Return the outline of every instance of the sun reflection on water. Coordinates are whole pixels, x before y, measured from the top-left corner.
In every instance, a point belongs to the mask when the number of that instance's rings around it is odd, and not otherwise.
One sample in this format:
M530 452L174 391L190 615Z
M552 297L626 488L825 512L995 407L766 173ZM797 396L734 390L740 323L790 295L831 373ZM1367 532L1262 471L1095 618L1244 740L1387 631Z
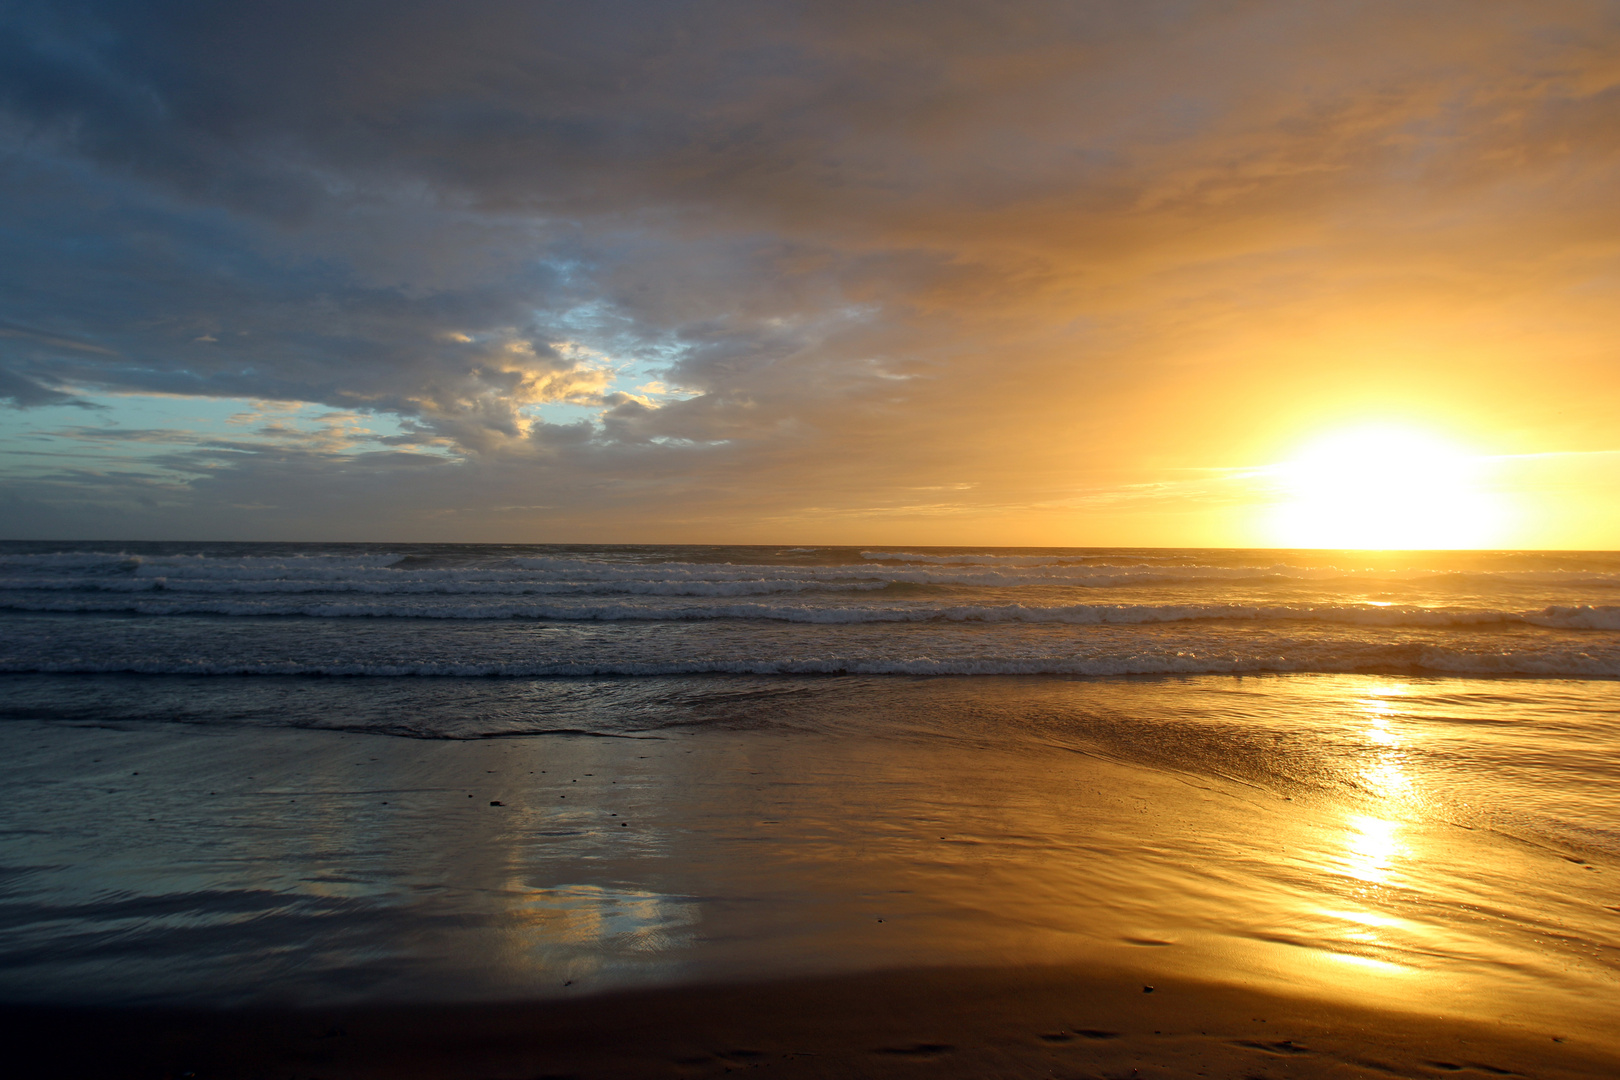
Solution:
M1382 715L1376 715L1370 718L1369 726L1363 733L1368 741L1380 746L1393 748L1401 745L1401 740L1399 735L1389 729L1387 716Z
M1344 873L1348 876L1371 884L1388 884L1395 875L1394 863L1398 855L1403 854L1403 849L1398 840L1400 823L1364 815L1354 814L1347 817L1348 828L1345 837L1345 857L1342 864Z
M1395 726L1397 714L1396 700L1408 692L1407 686L1397 684L1370 689L1355 705L1366 725L1358 733L1368 746L1369 753L1364 759L1366 763L1356 778L1360 786L1370 794L1384 800L1410 801L1413 793L1413 782L1407 771L1404 751L1406 734Z
M1400 885L1403 879L1402 866L1413 858L1403 831L1402 810L1413 802L1415 785L1406 765L1408 733L1399 723L1400 699L1410 691L1404 684L1387 684L1367 689L1353 704L1351 734L1360 748L1352 750L1350 781L1376 803L1365 812L1345 814L1337 872L1359 885L1381 887ZM1333 934L1342 948L1326 950L1327 958L1377 971L1406 971L1403 966L1371 954L1387 952L1409 927L1401 918L1373 910L1319 910L1339 927ZM1354 892L1370 904L1379 895L1357 887Z
M1363 955L1350 953L1328 953L1326 958L1337 962L1354 965L1386 973L1396 973L1410 970L1403 965Z

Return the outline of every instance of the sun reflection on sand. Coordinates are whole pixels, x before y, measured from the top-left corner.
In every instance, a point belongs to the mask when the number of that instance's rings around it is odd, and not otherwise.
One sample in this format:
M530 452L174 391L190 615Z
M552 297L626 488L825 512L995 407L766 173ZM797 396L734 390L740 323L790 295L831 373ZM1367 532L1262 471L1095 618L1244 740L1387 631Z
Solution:
M1347 821L1350 827L1345 834L1345 856L1341 863L1344 875L1372 884L1389 884L1396 871L1393 863L1403 850L1398 841L1399 823L1358 814L1348 816Z
M1396 712L1395 701L1407 691L1403 685L1389 685L1372 688L1354 704L1367 725L1358 732L1368 745L1368 761L1355 777L1357 786L1380 801L1393 804L1403 804L1411 798L1413 783L1404 766L1402 733L1391 726ZM1384 814L1348 813L1340 863L1343 875L1374 885L1390 885L1398 879L1397 862L1408 853L1401 840L1402 823L1395 818L1393 805ZM1375 925L1380 918L1369 914L1357 921Z
M1405 686L1395 685L1373 689L1354 704L1365 718L1366 726L1358 734L1371 746L1367 765L1360 770L1356 780L1363 789L1380 799L1407 802L1413 797L1413 782L1407 771L1404 750L1407 736L1392 725L1397 711L1393 700L1406 692Z
M1399 682L1366 687L1349 705L1347 734L1350 754L1344 779L1371 801L1343 815L1335 852L1328 855L1330 871L1351 885L1341 892L1341 905L1317 907L1320 957L1337 965L1350 965L1368 974L1412 973L1413 967L1388 958L1410 953L1404 943L1423 930L1411 921L1377 908L1395 901L1387 890L1406 886L1417 869L1407 822L1417 788L1408 766L1410 730L1400 723L1401 705L1411 688Z
M647 959L672 954L690 946L691 929L699 920L697 905L690 900L643 890L622 890L587 884L573 884L537 889L513 885L512 902L505 913L513 947L543 968L554 968L574 977L613 966L616 959L645 963Z
M1457 828L1459 799L1513 779L1487 764L1511 754L1548 753L1559 723L1591 724L1615 706L1609 687L1538 688L1530 706L1506 683L1337 675L1307 679L876 683L829 703L804 690L768 706L799 726L762 732L713 725L677 739L499 739L432 742L274 729L227 742L174 725L152 730L49 729L58 751L14 736L2 771L18 789L40 764L139 751L117 796L14 800L13 863L44 865L46 827L83 839L21 895L55 920L37 935L64 957L38 969L64 985L83 985L88 942L105 951L97 976L119 994L157 985L192 994L275 995L322 1002L371 993L478 1000L567 997L622 988L880 969L1065 964L1141 972L1143 985L1174 977L1240 983L1332 1002L1521 1019L1607 1032L1614 979L1608 862L1575 862L1491 828ZM182 816L165 800L201 775L220 793Z
M1358 954L1346 953L1327 953L1327 958L1333 961L1367 968L1382 973L1400 973L1410 970L1402 965Z

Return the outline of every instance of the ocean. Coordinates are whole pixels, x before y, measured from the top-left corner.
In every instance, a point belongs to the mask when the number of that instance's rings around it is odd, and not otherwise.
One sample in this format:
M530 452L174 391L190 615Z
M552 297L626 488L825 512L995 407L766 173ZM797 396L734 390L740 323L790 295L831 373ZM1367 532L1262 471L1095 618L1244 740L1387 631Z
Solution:
M2 672L477 676L740 674L1008 674L1099 675L1295 672L1620 677L1620 555L1612 553L1460 553L1432 555L1210 550L737 548L716 547L290 544L48 544L0 543L0 609L8 621Z
M233 1004L530 999L618 988L918 966L1069 962L1223 978L1296 992L1597 1032L1620 978L1620 554L402 544L44 543L0 543L0 1001Z

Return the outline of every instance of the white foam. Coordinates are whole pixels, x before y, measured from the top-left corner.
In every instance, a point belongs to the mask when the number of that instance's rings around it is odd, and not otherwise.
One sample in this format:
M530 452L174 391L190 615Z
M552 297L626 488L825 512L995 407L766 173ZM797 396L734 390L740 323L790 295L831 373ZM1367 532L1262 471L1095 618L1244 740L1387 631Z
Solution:
M1151 654L1074 657L813 658L724 660L461 663L445 662L357 663L245 662L235 663L138 660L119 662L72 660L32 663L0 660L0 673L329 676L368 677L458 677L663 676L709 674L824 674L968 676L1005 675L1103 676L1280 673L1423 673L1469 675L1507 675L1576 678L1620 678L1620 659L1568 654L1473 653L1436 647L1365 651L1351 655L1335 652L1291 656L1177 655Z
M834 581L779 579L775 580L667 581L522 581L441 578L405 578L394 580L204 579L153 576L41 581L26 579L0 579L0 592L163 593L234 595L289 594L334 594L357 593L381 596L438 595L485 595L519 597L526 595L738 596L803 593L876 591L887 587L887 582Z
M1109 563L1052 556L934 555L870 551L862 564L793 565L627 561L550 556L477 558L459 565L422 567L397 554L335 555L291 555L236 557L189 555L150 556L113 553L0 554L0 572L9 588L71 588L62 582L80 582L87 588L115 588L105 583L123 578L204 581L331 583L349 589L362 582L396 583L403 592L427 582L483 582L535 586L551 583L625 582L629 591L643 591L656 582L832 581L1012 588L1029 585L1101 588L1211 584L1315 583L1325 587L1341 582L1353 587L1375 583L1475 584L1487 593L1493 584L1558 586L1601 589L1620 588L1620 573L1581 569L1474 571L1427 569L1381 570L1327 566Z
M177 600L73 596L47 600L13 596L0 598L0 610L39 612L90 612L156 615L245 615L331 618L376 617L444 619L538 619L572 621L693 621L731 619L824 624L949 622L1002 622L1121 626L1196 621L1288 623L1301 622L1387 627L1470 627L1515 624L1570 630L1620 630L1620 606L1550 607L1534 611L1333 604L1260 605L1256 604L1090 604L1035 606L1021 604L940 606L923 604L832 606L761 602L725 604L574 603L476 602L415 603L393 598L386 602L331 601L288 602L266 599Z
M1468 585L1488 593L1493 585L1607 589L1620 588L1620 575L1594 572L1474 573L1415 571L1392 574L1318 568L1112 565L1046 566L1019 569L928 566L824 566L701 564L608 564L571 560L507 560L493 565L417 568L358 562L337 565L309 562L226 560L184 563L128 559L111 559L65 566L0 564L0 589L118 590L128 581L162 580L168 588L182 588L184 582L236 582L245 590L320 591L315 587L325 582L329 591L376 591L427 591L425 584L444 583L446 592L463 583L509 584L515 594L549 585L623 584L625 592L648 592L665 583L783 582L787 592L808 581L872 585L901 584L1001 588L1040 586L1096 589L1137 587L1226 586L1262 589L1276 583L1303 582L1329 590L1338 583L1357 589L1375 584Z
M258 554L158 555L110 552L0 553L0 611L81 615L402 620L368 627L284 623L243 627L182 621L137 629L124 619L53 620L44 637L8 636L0 669L125 670L339 674L670 674L708 672L834 672L930 674L1144 674L1182 672L1419 670L1588 677L1616 676L1620 605L1606 603L1620 583L1612 556L1521 561L1519 570L1461 571L1455 561L1395 571L1295 565L1258 553L1226 561L1216 552L1185 559L1171 553L963 555L877 551L777 550L772 563L692 561L691 548L664 562L653 548L515 555L478 548L435 549L427 554L256 548ZM303 663L306 642L324 632L334 642L363 637L375 654L322 666ZM440 642L444 620L483 620L492 626L472 634L455 629L456 650L420 663L424 642ZM496 620L547 621L542 634L501 628ZM530 663L521 652L543 636L552 652ZM159 658L157 643L185 661Z
M1588 589L1620 589L1620 573L1574 568L1480 572L1411 568L1400 570L1289 565L1227 565L1095 562L1054 555L940 555L872 551L862 563L807 565L772 563L706 563L592 559L577 557L483 557L447 567L421 567L399 554L328 555L138 555L63 551L56 554L0 555L1 589L120 589L125 580L164 580L159 588L207 591L200 581L236 581L243 591L322 591L314 586L329 582L329 591L420 593L431 583L442 583L445 592L500 593L482 586L509 583L512 595L530 591L584 591L585 583L622 583L624 593L656 593L663 583L716 583L716 588L666 589L663 594L726 596L812 588L810 581L993 588L1048 586L1080 588L1172 588L1176 586L1243 586L1261 591L1279 583L1308 583L1323 589L1405 585L1473 589L1485 594L1501 586ZM724 591L726 581L783 581L781 590L755 585Z

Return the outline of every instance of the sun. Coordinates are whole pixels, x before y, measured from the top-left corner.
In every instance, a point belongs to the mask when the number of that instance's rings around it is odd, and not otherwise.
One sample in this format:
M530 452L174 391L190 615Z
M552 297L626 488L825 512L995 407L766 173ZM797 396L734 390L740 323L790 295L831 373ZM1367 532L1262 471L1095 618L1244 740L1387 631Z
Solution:
M1504 516L1499 500L1482 486L1481 459L1430 433L1398 426L1370 425L1333 432L1309 443L1292 460L1271 469L1285 499L1276 507L1269 530L1275 543L1288 547L1351 549L1455 549L1489 547L1500 534Z

